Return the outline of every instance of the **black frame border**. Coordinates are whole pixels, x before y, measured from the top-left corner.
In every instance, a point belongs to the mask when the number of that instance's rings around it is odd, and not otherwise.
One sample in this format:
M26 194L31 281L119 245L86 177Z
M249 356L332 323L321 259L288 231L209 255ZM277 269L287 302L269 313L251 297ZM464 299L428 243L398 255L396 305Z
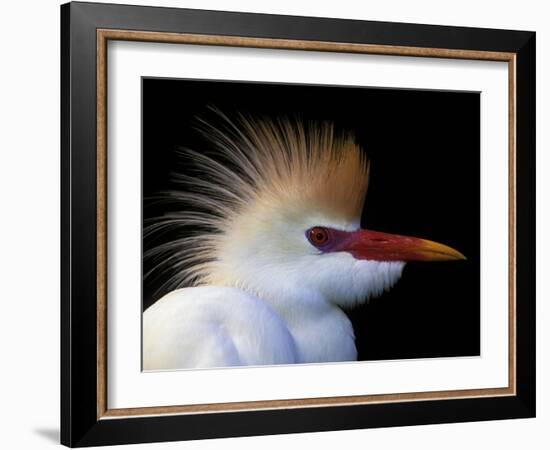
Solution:
M337 430L531 417L535 416L535 47L536 35L532 32L303 17L73 2L61 6L61 443L68 446L84 446ZM97 418L97 318L96 135L96 29L133 30L384 45L397 46L507 52L516 53L516 392L516 396L436 400L338 406L120 418Z

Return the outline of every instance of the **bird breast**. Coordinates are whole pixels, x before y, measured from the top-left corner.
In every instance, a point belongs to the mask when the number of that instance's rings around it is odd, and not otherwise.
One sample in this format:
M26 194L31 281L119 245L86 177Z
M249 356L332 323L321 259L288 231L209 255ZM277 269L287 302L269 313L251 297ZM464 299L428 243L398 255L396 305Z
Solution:
M143 317L143 370L171 370L175 369L304 363L356 360L356 353L352 327L346 316L339 308L330 306L312 311L296 311L286 316L284 310L278 311L260 298L236 288L212 286L202 286L176 290L166 295L146 310Z

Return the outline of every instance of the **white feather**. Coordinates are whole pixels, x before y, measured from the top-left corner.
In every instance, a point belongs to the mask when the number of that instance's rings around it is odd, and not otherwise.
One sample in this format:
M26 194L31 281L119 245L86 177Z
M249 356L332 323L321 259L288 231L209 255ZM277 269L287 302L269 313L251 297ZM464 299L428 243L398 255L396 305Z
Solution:
M244 365L285 364L295 363L297 358L292 338L283 322L265 303L253 296L233 288L204 286L177 290L168 294L145 311L143 323L143 369L148 370L160 370L196 367L220 367Z

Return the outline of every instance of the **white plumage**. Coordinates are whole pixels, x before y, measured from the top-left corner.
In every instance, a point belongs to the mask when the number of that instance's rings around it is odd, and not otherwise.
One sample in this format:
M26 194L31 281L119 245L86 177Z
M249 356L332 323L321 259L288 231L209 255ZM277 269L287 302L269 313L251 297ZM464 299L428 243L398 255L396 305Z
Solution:
M145 231L147 236L179 228L182 237L154 248L145 255L157 264L149 275L169 270L172 276L166 286L170 292L146 310L143 317L143 365L145 370L164 370L181 368L350 361L357 359L353 328L342 308L355 305L390 288L400 278L406 260L430 260L461 259L462 255L453 249L430 241L361 230L360 218L368 181L368 164L351 136L336 136L330 123L311 124L288 120L253 120L242 117L233 122L220 113L222 125L216 129L205 125L202 129L217 157L191 150L182 151L194 160L195 168L191 175L175 175L181 188L167 195L180 205L180 210L151 222Z
M185 367L202 367L291 363L297 362L293 339L284 323L263 301L236 288L212 286L202 286L176 290L167 295L147 310L145 324L144 354L147 355L145 368L171 369Z

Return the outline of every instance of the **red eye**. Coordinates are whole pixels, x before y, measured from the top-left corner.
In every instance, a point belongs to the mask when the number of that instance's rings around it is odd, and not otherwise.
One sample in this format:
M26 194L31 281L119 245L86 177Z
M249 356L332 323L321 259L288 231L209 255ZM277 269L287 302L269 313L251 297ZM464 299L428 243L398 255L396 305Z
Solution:
M315 246L322 246L328 243L330 237L329 232L326 228L320 227L313 227L308 231L307 236L310 242Z

